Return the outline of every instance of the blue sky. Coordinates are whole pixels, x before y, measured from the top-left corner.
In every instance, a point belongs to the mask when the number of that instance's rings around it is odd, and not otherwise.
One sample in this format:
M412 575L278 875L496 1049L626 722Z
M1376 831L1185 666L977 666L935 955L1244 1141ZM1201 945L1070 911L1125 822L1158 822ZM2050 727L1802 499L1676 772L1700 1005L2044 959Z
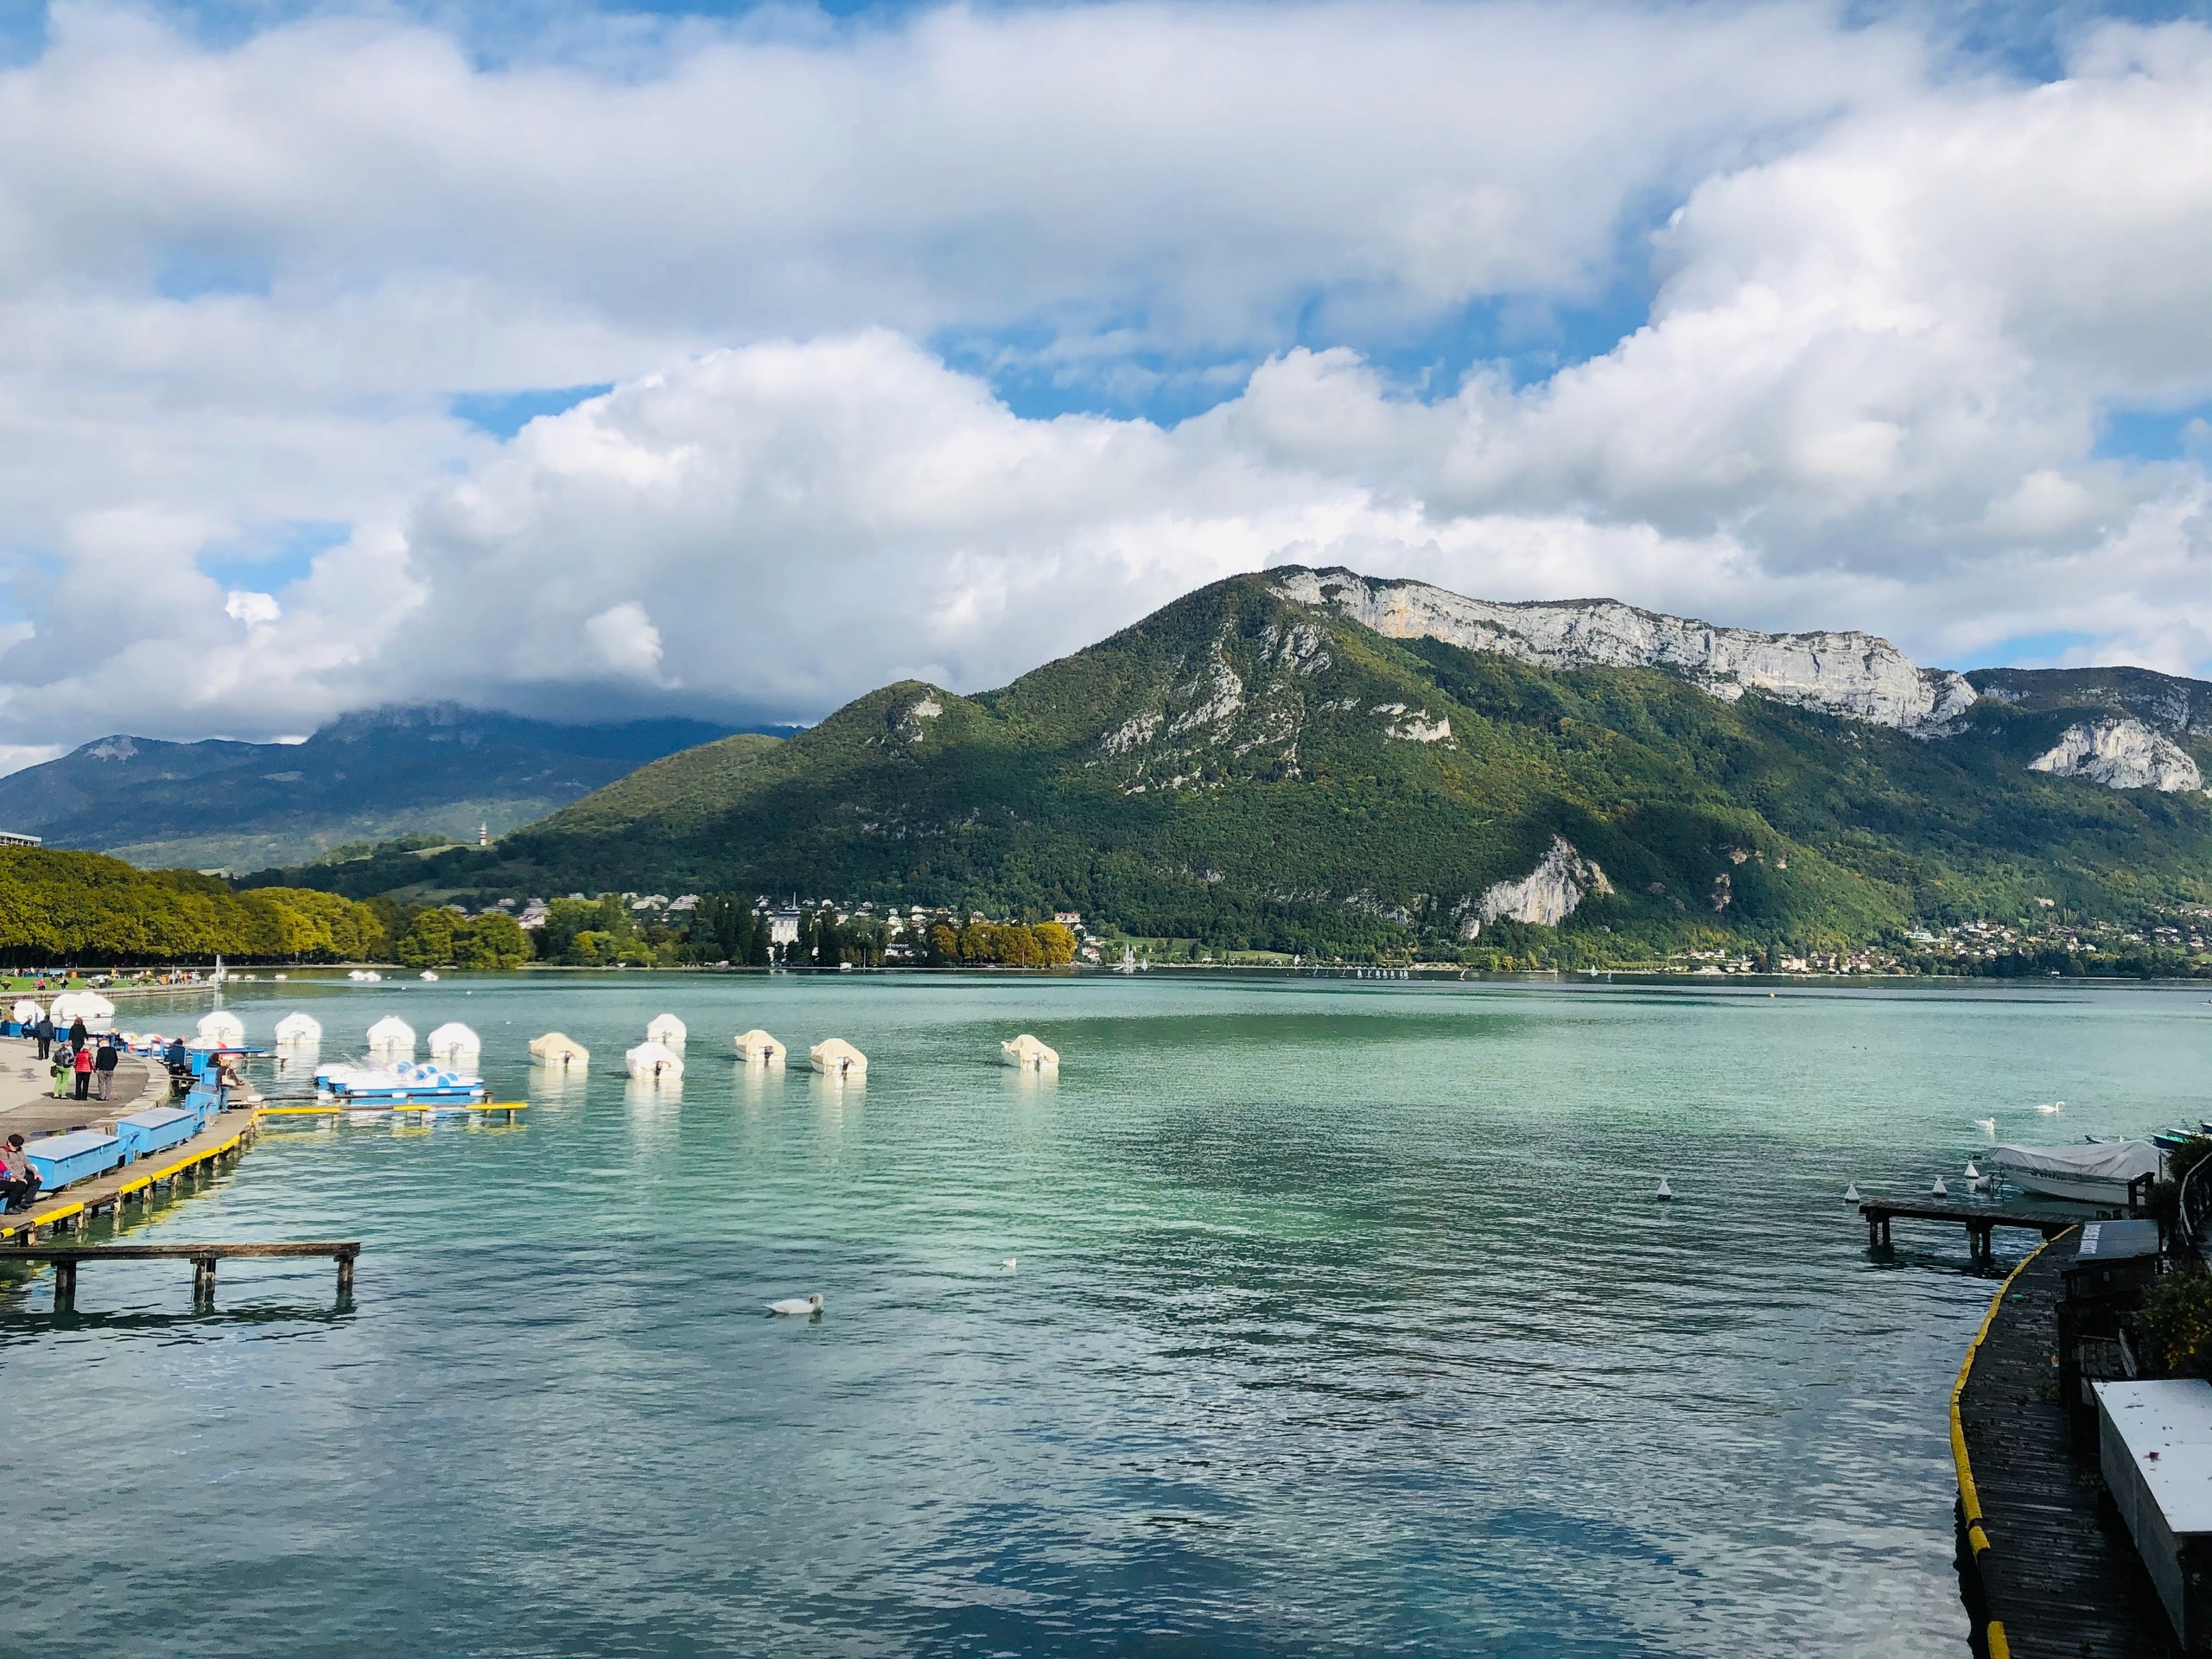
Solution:
M804 720L898 674L979 689L1090 640L1204 581L1278 562L1343 563L1503 600L1596 594L1755 627L1864 627L1936 664L2121 662L2212 673L2212 333L2200 291L2212 254L2212 25L2205 7L1442 3L800 8L76 0L0 13L0 497L16 581L0 668L0 746L50 734L299 731L360 702L438 694L509 707ZM64 594L118 594L102 672L70 650Z

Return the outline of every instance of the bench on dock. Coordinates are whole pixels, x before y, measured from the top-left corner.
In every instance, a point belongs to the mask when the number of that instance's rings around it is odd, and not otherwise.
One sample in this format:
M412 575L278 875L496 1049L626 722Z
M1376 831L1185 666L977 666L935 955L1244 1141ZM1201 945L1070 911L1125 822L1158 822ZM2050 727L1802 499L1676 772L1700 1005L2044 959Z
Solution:
M45 1262L54 1266L54 1312L73 1310L79 1267L86 1261L188 1259L194 1264L194 1300L204 1302L213 1298L218 1262L223 1259L330 1258L337 1263L337 1294L342 1298L352 1292L355 1261L362 1248L359 1241L289 1243L119 1244L79 1246L0 1246L0 1262Z
M1896 1219L1926 1220L1964 1225L1967 1233L1971 1255L1977 1262L1986 1265L1993 1260L1992 1233L1998 1227L2031 1229L2047 1241L2081 1224L2080 1217L2055 1217L2049 1214L2005 1209L1992 1205L1914 1201L1868 1200L1859 1206L1867 1225L1869 1249L1891 1247L1891 1223Z

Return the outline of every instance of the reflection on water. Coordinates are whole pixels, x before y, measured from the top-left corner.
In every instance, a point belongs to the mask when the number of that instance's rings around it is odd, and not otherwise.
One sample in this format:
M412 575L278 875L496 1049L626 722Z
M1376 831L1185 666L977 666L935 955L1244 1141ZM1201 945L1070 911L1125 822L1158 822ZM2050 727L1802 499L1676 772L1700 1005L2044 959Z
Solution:
M51 1320L41 1282L0 1279L0 1368L12 1423L70 1438L69 1497L11 1536L6 1649L210 1655L1402 1651L1416 1654L1924 1654L1958 1641L1945 1391L1990 1292L1959 1247L1909 1271L1871 1262L1842 1190L1918 1192L1987 1140L2051 1137L2031 1103L2065 1099L2064 1139L2195 1121L2212 1033L2199 997L2145 990L1916 994L1294 982L536 976L505 980L239 987L229 998L255 1038L303 1007L346 1053L387 1013L426 1029L467 1012L495 1097L531 1100L519 1123L286 1129L132 1237L362 1237L354 1308L342 1319L305 1307L304 1281L226 1263L219 1320L197 1321L180 1275L118 1263L79 1286L99 1318ZM688 1090L527 1065L525 1037L556 1027L617 1057L666 1008L690 1027ZM867 1084L740 1063L729 1037L758 1026L804 1048L842 1034L870 1056ZM999 1043L1029 1030L1065 1057L1058 1077L996 1065ZM820 1321L769 1319L764 1303L818 1290ZM207 1564L241 1565L208 1617Z

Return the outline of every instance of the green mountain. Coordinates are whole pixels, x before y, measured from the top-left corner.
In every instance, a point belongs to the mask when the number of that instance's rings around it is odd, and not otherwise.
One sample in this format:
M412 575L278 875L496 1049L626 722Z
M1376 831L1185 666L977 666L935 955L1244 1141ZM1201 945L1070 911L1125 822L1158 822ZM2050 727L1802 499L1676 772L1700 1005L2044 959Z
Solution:
M1697 943L1833 950L1930 923L2051 914L2125 918L2212 899L2212 805L2197 768L2212 765L2212 685L2135 671L1953 675L1916 668L1885 642L1859 634L1776 636L1710 627L1603 601L1512 607L1338 571L1286 570L1236 578L1198 590L1109 639L976 697L911 681L869 693L790 740L735 736L656 760L480 853L472 849L281 877L348 890L533 894L626 890L795 893L1039 913L1071 906L1134 932L1243 947L1350 951L1420 942L1433 951L1536 953L1561 963L1630 960Z
M0 779L0 828L39 836L50 845L105 851L143 866L249 868L314 858L340 844L419 834L474 840L480 824L498 834L543 816L655 758L722 735L728 728L683 718L596 726L565 725L442 704L385 708L345 716L297 745L213 741L184 744L116 734Z

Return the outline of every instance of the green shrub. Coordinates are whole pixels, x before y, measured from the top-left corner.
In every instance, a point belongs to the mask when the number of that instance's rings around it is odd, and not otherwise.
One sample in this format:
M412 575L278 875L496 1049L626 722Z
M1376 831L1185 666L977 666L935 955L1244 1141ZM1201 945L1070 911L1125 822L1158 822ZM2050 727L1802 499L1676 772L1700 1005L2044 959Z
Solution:
M2178 1272L2164 1274L2153 1287L2136 1316L2136 1325L2145 1352L2171 1372L2190 1370L2207 1357L2208 1344L2212 1344L2212 1274L2196 1272Z

